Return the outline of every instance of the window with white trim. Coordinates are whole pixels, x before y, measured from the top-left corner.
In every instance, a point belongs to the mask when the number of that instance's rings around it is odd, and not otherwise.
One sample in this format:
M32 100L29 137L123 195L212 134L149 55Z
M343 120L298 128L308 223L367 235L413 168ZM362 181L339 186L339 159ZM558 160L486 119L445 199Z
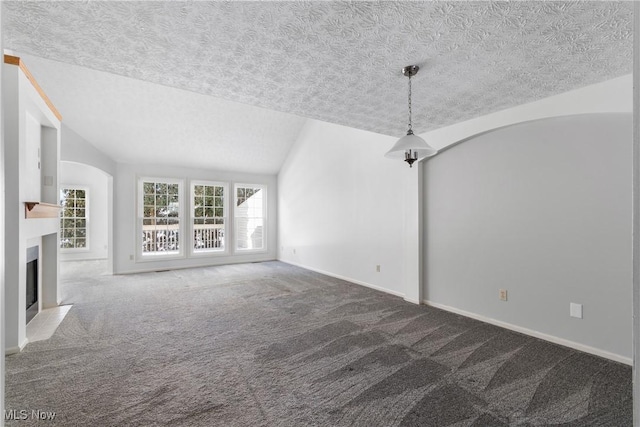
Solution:
M88 189L83 187L73 186L64 186L60 191L61 218L60 229L60 248L66 250L72 250L76 249L85 250L89 250L88 233Z
M158 255L182 255L183 222L181 218L182 206L182 180L155 178L139 178L139 234L141 238L139 254L143 257Z
M227 184L221 183L200 181L196 181L191 184L192 218L192 250L194 254L202 253L221 252L226 251L225 240L227 233L226 225L227 209Z
M266 186L262 185L246 184L236 184L234 187L234 214L236 251L266 250L266 235L265 231L266 221Z

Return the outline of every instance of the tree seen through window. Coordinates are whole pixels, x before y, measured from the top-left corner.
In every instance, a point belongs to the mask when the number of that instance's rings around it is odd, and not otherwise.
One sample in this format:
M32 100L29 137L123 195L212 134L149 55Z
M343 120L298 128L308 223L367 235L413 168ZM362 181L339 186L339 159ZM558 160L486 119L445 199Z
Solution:
M76 188L63 188L60 192L60 205L62 206L61 215L60 238L60 249L84 249L88 248L87 217L87 190Z

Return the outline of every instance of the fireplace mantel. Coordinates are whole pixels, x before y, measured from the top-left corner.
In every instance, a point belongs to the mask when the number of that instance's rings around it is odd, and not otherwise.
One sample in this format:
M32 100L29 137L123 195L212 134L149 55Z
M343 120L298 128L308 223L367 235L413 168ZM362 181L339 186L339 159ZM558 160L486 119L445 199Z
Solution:
M25 206L25 218L55 218L59 216L60 209L62 208L61 206L54 204L39 202L24 202Z

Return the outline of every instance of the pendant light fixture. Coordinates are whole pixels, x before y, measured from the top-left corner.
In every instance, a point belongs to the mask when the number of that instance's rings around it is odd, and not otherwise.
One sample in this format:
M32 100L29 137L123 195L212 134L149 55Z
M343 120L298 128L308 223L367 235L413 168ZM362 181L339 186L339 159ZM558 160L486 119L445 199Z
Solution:
M408 77L409 81L408 88L408 128L407 135L399 139L389 152L386 153L385 157L395 159L402 159L408 163L411 168L415 161L437 154L437 150L432 147L423 139L413 133L412 126L412 118L411 77L415 76L419 70L418 65L410 65L403 68L402 72L404 76Z

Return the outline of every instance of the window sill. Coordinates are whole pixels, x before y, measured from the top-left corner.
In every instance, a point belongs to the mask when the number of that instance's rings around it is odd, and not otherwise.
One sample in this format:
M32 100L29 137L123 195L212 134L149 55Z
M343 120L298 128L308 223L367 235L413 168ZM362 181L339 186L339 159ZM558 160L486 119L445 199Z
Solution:
M60 248L60 253L63 254L83 253L91 252L90 248Z
M263 254L268 253L268 249L236 249L234 253L234 255L257 254Z
M180 252L174 253L154 253L138 254L135 260L136 263L143 262L141 263L147 262L151 262L158 261L183 259L185 258L184 254Z
M194 251L189 254L189 257L195 258L210 257L228 256L230 255L229 251L225 249L226 250L208 250L196 252Z

